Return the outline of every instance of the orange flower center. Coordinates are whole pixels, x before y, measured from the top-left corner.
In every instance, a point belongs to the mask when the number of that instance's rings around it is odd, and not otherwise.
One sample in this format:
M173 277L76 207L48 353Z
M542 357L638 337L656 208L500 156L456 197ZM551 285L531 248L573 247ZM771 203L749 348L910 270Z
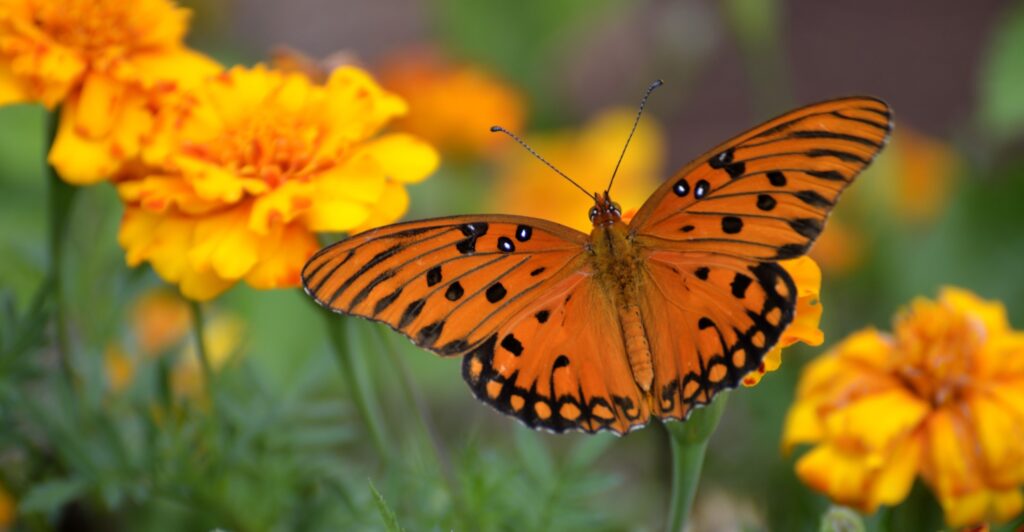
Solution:
M242 177L260 179L273 188L293 179L307 181L317 168L313 163L315 154L321 143L322 132L321 128L298 121L284 112L276 112L272 109L261 109L240 123L225 128L219 137L199 146L191 146L188 151L193 155L221 166Z
M37 0L28 7L32 14L32 22L38 30L58 44L75 50L87 56L106 54L122 55L157 44L160 37L178 37L161 31L153 22L165 22L167 17L173 17L173 6L169 4L146 2L154 6L165 7L160 10L145 9L133 1L115 0L67 0L60 2L49 0Z
M986 338L984 327L969 316L954 311L940 304L922 301L915 303L910 312L897 319L894 328L897 347L896 373L910 390L937 408L960 401L971 384L972 363Z

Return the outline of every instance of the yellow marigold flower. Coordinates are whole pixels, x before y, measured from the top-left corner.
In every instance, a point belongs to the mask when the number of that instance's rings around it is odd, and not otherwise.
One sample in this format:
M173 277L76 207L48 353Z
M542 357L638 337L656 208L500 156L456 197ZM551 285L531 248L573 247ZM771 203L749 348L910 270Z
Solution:
M285 74L259 66L249 69L237 67L209 80L188 95L188 101L162 124L144 155L147 165L129 169L118 181L118 189L126 209L118 237L131 267L148 260L162 278L178 285L185 296L202 301L214 297L241 279L258 289L298 286L301 265L319 246L312 232L354 232L397 220L408 207L406 184L422 180L436 168L439 159L432 147L407 134L374 135L390 120L406 111L405 102L378 86L365 72L353 67L337 68L322 86L299 74Z
M798 342L813 346L820 346L824 341L824 334L819 327L822 314L822 306L820 302L821 271L817 263L810 257L804 256L795 259L780 261L780 265L791 275L797 288L797 301L794 319L782 334L778 343L765 356L759 368L744 377L742 383L746 386L755 386L767 372L776 370L781 364L782 350Z
M439 52L424 47L396 53L383 62L380 72L381 82L407 100L411 107L411 112L395 124L397 128L421 136L445 152L461 155L477 155L490 150L504 140L489 132L491 125L498 124L517 132L525 121L525 101L520 92L493 74L476 65L455 63L443 57Z
M895 321L892 335L869 329L854 334L805 369L797 391L797 398L788 415L783 440L785 449L804 442L816 445L796 463L797 475L806 483L840 503L871 513L880 505L895 505L904 499L918 473L937 496L950 526L956 527L1010 519L1024 509L1021 487L1024 482L1024 332L1011 330L1002 304L983 300L963 289L945 288L937 301L917 299Z
M546 168L527 152L503 135L489 134L506 142L506 154L500 161L499 175L490 209L500 212L545 218L589 233L592 227L586 215L594 201ZM528 135L529 141L535 150L588 190L601 192L605 189L636 115L635 109L617 108L602 112L578 130L567 130L539 135ZM639 125L629 147L629 152L622 163L611 194L629 216L639 208L659 183L665 150L663 132L654 120L645 118Z
M63 104L59 129L49 156L50 161L67 181L77 184L93 183L112 175L121 163L137 154L143 137L153 125L152 99L180 84L192 83L219 70L219 66L207 58L184 47L182 43L190 11L178 7L168 0L0 0L0 105L36 101L50 108Z

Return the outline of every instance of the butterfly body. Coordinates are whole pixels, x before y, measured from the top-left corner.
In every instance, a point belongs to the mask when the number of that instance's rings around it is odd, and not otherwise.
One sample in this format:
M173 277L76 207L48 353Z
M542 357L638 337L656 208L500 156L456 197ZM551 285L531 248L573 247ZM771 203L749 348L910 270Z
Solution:
M642 426L652 417L681 420L756 369L794 317L798 289L779 261L805 254L841 193L882 148L892 127L889 106L874 98L856 97L823 102L792 111L723 143L690 163L661 185L627 224L606 192L594 195L590 235L546 220L497 214L456 216L396 224L362 233L323 249L309 260L301 273L306 291L320 304L336 312L382 321L424 348L443 356L462 356L463 377L478 399L530 426L560 432L567 430L627 432Z

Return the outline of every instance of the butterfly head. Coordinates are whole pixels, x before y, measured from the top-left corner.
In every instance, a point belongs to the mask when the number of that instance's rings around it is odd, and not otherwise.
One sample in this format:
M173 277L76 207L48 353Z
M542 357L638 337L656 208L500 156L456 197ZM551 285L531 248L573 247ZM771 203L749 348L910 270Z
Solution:
M594 194L595 205L589 210L589 218L595 227L599 226L610 225L621 220L622 212L621 208L619 204L611 200L607 191L602 194L598 193Z

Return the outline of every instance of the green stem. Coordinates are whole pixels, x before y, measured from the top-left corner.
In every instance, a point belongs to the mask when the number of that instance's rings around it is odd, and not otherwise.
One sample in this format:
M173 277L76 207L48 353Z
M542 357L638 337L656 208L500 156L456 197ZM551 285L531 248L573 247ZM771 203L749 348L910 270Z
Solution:
M193 332L197 356L200 362L203 374L204 385L211 404L216 405L216 399L214 393L214 386L213 382L214 378L213 371L206 346L204 328L204 322L202 309L200 302L189 300L189 305L191 309Z
M382 459L390 458L389 448L383 427L380 423L382 417L376 400L370 388L369 378L364 379L360 378L364 372L351 348L348 333L345 328L353 320L337 320L335 316L327 311L323 311L329 336L334 354L341 369L342 375L374 445Z
M66 233L73 201L77 189L64 182L48 161L44 164L49 188L49 228L48 243L50 259L47 281L52 288L54 297L54 318L57 354L63 375L70 384L77 385L78 380L72 364L67 328L67 319L65 311L65 298L63 278L61 274L63 259L63 238ZM50 112L47 130L47 156L52 148L59 126L61 111L59 107Z
M709 439L717 427L728 398L727 393L721 393L709 406L696 409L686 422L667 422L665 427L669 435L669 441L672 452L672 483L667 531L677 532L683 529L689 517L699 481Z
M451 466L448 455L434 429L430 412L422 398L407 365L399 354L391 341L391 335L383 325L375 327L379 339L393 366L397 369L403 391L404 398L409 408L417 413L418 424L426 444L430 447L437 465L439 472L452 500L453 507L457 516L461 518L462 512L461 500L458 494L458 487L451 470Z

